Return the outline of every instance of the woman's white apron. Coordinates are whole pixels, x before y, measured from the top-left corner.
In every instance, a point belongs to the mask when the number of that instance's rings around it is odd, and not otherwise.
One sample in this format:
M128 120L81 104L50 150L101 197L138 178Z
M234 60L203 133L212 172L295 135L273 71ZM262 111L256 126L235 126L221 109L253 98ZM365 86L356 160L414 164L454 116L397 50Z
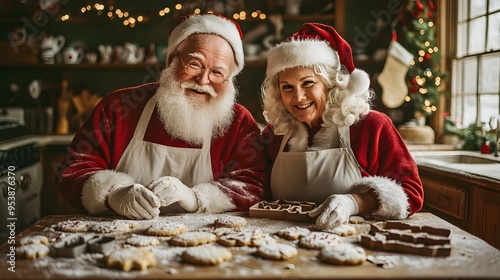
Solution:
M284 149L293 132L291 131L285 135L282 141L279 152L273 166L271 174L271 191L273 199L282 199L314 202L318 204L322 203L327 197L333 194L344 194L349 193L352 184L362 178L359 166L351 148L349 134L349 127L345 126L338 128L340 140L340 148L329 149L301 152L284 152Z

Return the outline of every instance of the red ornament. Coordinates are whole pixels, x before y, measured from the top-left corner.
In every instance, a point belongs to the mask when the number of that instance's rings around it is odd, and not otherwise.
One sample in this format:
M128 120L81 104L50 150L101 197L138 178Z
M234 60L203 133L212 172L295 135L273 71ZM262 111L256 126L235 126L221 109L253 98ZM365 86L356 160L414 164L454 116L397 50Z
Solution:
M427 18L431 19L432 17L433 19L433 14L431 10L428 10L427 14Z
M425 53L424 59L428 60L428 58L429 60L431 56L428 52L426 55Z
M434 11L435 10L435 6L432 0L428 0L427 2L430 9L430 10Z
M418 9L418 10L422 11L424 8L424 7L420 0L416 0L416 5Z

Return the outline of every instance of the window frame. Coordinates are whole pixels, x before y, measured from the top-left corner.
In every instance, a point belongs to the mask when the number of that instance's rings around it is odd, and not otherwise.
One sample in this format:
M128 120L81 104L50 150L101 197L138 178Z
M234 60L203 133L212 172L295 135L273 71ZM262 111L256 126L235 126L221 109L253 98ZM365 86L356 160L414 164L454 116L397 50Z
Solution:
M488 122L489 116L482 116L487 119L481 119L481 100L489 97L497 100L498 107L495 115L500 115L500 70L495 92L486 92L481 85L483 71L482 64L487 58L491 57L500 61L500 49L493 50L488 49L489 43L489 27L490 17L496 14L500 14L500 8L494 11L490 11L490 0L485 0L486 5L485 11L476 16L471 17L472 0L460 0L448 2L440 1L443 5L440 14L445 14L446 11L452 11L452 16L448 18L449 26L448 33L453 34L450 42L455 46L449 49L448 57L452 59L448 69L452 69L449 84L451 84L450 93L451 98L447 101L445 106L450 114L453 121L459 125L465 127L473 123L480 125L481 122ZM484 30L484 43L480 52L470 52L470 23L476 21L482 18L485 19L486 28ZM469 61L473 62L475 59L475 75L476 79L475 84L475 89L471 92L465 92L465 80L461 77L466 76L463 65ZM464 122L464 114L467 98L475 97L475 116ZM465 38L460 40L466 44L463 48L463 53L459 53L459 39L458 31L461 25L467 26L467 34L464 34ZM467 5L467 14L462 21L459 17L459 10L462 4ZM476 29L471 32L476 32Z

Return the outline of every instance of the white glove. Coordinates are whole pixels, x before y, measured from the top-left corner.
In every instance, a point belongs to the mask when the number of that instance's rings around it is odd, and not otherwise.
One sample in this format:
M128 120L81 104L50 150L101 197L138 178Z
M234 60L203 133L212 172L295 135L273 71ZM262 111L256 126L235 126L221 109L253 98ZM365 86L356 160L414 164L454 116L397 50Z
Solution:
M137 183L129 186L114 186L108 194L107 199L108 204L116 213L127 217L131 219L151 219L157 217L160 212L160 200L148 189L142 185Z
M165 207L177 202L182 208L188 212L193 212L198 209L198 205L196 196L192 189L187 186L181 182L178 178L170 176L163 176L152 181L147 187L149 189L156 195L159 197L162 207Z
M349 221L349 216L358 214L358 205L355 199L352 195L348 194L340 194L338 195L332 195L327 198L321 205L314 209L308 212L309 216L314 217L319 216L316 221L316 226L321 229L325 229L334 228Z

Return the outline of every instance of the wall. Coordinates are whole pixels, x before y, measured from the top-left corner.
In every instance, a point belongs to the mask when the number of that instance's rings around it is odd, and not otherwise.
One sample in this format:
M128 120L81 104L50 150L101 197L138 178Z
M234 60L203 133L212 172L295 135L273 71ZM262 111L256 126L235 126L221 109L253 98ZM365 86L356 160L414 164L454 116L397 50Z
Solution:
M61 97L61 80L69 81L69 90L73 96L78 95L85 89L102 97L113 90L156 80L165 64L163 60L157 64L121 65L114 64L102 66L83 63L78 65L66 65L60 62L53 65L45 65L39 62L38 54L30 53L26 56L14 53L8 42L9 37L16 28L24 27L36 49L43 35L63 35L66 41L65 46L83 47L86 52L98 52L97 47L100 44L122 45L126 42L132 42L146 48L153 42L158 50L166 46L168 33L174 25L178 17L188 12L174 10L172 1L161 1L149 2L147 6L137 1L104 1L106 7L114 2L118 7L131 13L145 15L145 22L136 24L134 28L124 27L121 20L109 20L104 15L98 16L93 9L83 16L79 10L82 4L74 1L60 0L60 4L53 13L49 10L41 11L37 1L27 0L25 4L1 2L0 7L0 33L3 43L2 63L0 61L0 100L4 100L2 106L21 106L37 112L39 108L54 107L53 115L58 116L57 100ZM317 21L329 24L334 24L334 7L320 11L320 10L333 4L336 0L302 1L301 12L314 16L300 15L288 15L285 9L285 1L231 1L244 4L240 8L250 11L261 10L268 15L275 13L284 13L285 26L282 32L284 38L297 31L304 21ZM256 119L264 123L259 98L260 87L265 71L265 56L258 60L249 61L243 73L237 77L240 93L238 100L250 109ZM239 21L244 35L261 24L267 29L266 33L256 37L256 42L263 48L261 41L266 36L275 32L274 26L269 19L263 20L254 19L249 16L247 20ZM36 100L29 96L29 83L36 79L42 81L42 95ZM170 14L164 17L159 17L157 12L165 6L172 7ZM70 12L70 20L64 23L60 20L62 10ZM181 1L186 7L189 2ZM219 1L199 1L205 3Z

